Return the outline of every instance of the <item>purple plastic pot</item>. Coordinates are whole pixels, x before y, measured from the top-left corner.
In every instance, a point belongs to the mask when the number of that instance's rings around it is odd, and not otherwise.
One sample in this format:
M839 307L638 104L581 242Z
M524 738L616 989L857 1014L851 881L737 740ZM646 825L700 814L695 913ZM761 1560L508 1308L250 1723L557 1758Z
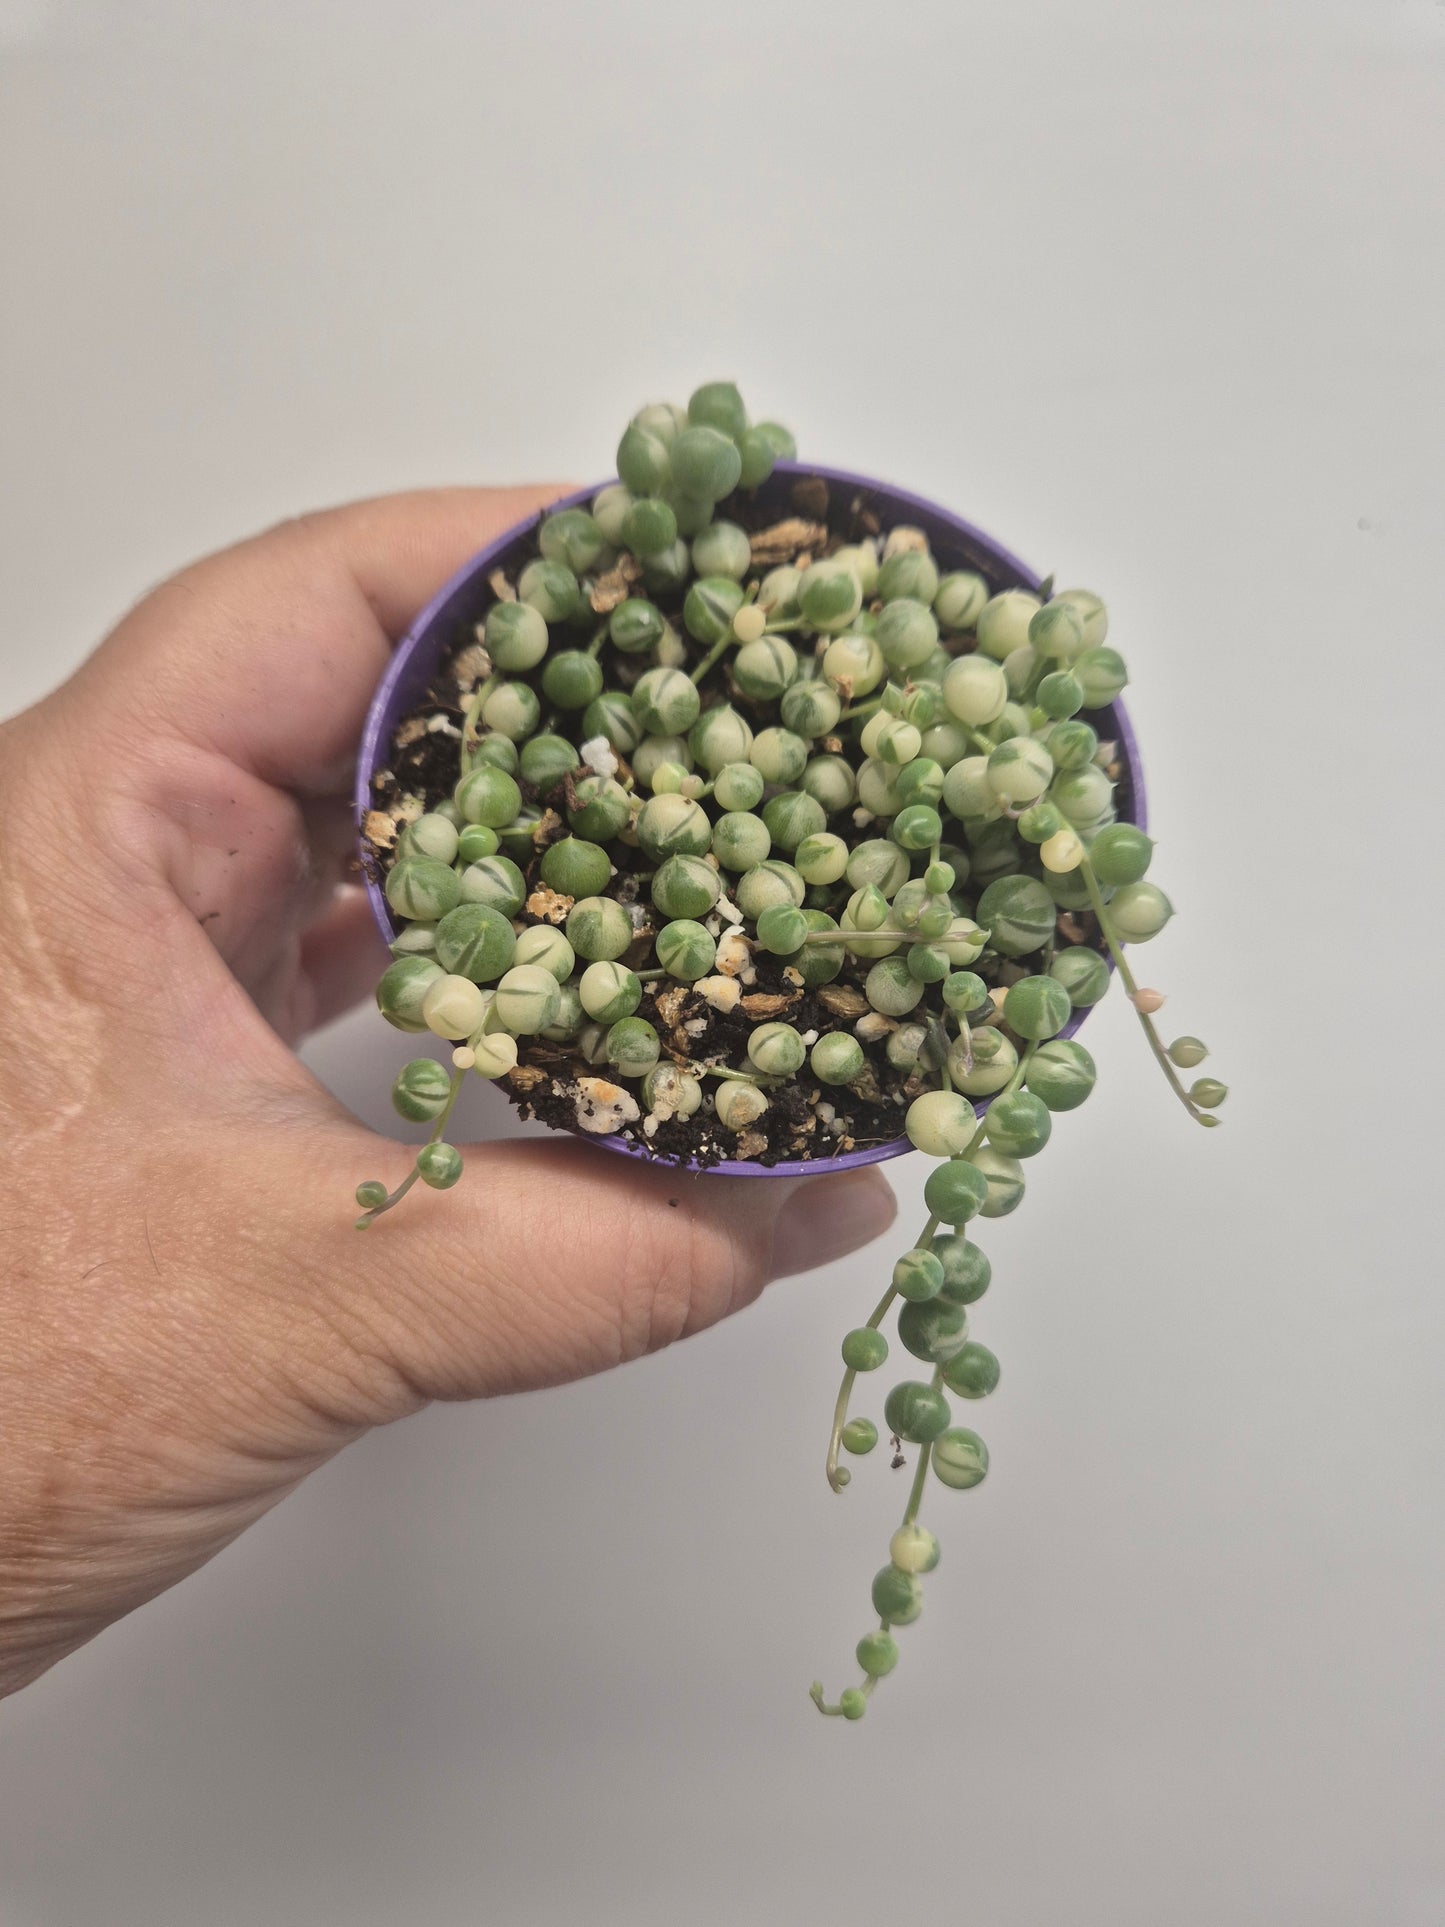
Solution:
M535 555L536 516L505 532L468 562L425 606L399 644L370 706L360 749L355 794L358 822L370 807L372 777L387 764L392 736L399 723L422 700L439 664L450 648L469 633L492 599L487 577L498 567L515 567ZM886 527L902 522L922 528L942 569L972 568L983 574L995 591L1016 587L1036 591L1040 579L1016 557L971 523L915 495L861 476L812 464L779 463L772 478L758 492L763 504L785 514L792 482L801 477L821 477L835 494L864 497ZM1136 741L1123 705L1117 702L1100 713L1101 734L1118 742L1122 773L1115 790L1120 818L1146 827L1145 795ZM721 1173L756 1177L822 1175L900 1156L912 1148L905 1136L888 1143L831 1158L772 1164L726 1161L704 1168ZM385 940L390 941L398 929L382 889L368 877L367 887L374 915ZM647 1159L647 1151L618 1137L585 1140L615 1154ZM603 483L558 500L553 509L589 503ZM1089 1012L1078 1011L1061 1034L1072 1037Z

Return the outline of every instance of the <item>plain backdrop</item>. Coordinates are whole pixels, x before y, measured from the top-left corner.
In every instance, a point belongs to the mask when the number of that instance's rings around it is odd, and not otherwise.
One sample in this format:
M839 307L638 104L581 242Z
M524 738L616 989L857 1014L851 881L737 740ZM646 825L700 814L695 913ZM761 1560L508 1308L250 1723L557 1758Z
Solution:
M928 492L1111 602L1176 920L1140 964L1233 1088L1219 1132L1190 1127L1115 997L1088 1024L1101 1084L1032 1170L1025 1208L987 1231L996 1279L973 1324L1003 1360L1003 1388L978 1415L994 1464L981 1491L929 1500L946 1552L899 1668L858 1728L815 1717L807 1683L845 1684L902 1491L877 1457L834 1499L821 1472L841 1332L873 1304L900 1239L771 1292L730 1326L607 1378L487 1407L435 1410L357 1445L184 1587L108 1633L0 1712L0 1920L4 1927L456 1927L477 1922L848 1927L900 1915L997 1927L1437 1927L1444 1917L1445 1327L1439 1254L1441 540L1445 530L1445 6L1425 0L935 0L581 4L344 0L0 0L0 355L4 396L0 711L40 698L149 584L198 553L309 505L431 481L601 477L631 409L726 374L816 456ZM362 1012L315 1040L307 1055L344 1099L379 1124L404 1043ZM906 1226L920 1219L921 1169L893 1165ZM511 1129L500 1102L479 1093L472 1129Z

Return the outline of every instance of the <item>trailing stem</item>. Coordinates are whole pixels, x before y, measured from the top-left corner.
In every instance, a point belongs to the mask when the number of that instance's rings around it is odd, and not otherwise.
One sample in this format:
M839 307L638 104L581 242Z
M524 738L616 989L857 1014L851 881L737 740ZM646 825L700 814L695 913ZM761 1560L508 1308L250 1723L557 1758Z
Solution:
M413 1168L404 1180L378 1205L355 1220L355 1229L365 1230L382 1214L391 1209L412 1189L420 1176L420 1168L415 1162ZM462 1086L465 1075L464 1070L454 1070L451 1076L449 1093L426 1142L430 1144L440 1141L444 1135L446 1126Z
M1140 1007L1138 1001L1139 989L1125 954L1125 947L1117 936L1089 857L1086 852L1081 859L1080 866L1095 914L1121 979L1134 1007L1151 1049L1170 1085L1189 1114L1202 1125L1213 1128L1219 1120L1197 1104L1180 1080L1149 1013Z
M467 705L462 727L459 755L459 779L468 775L473 767L478 745L478 726L485 701L496 685L499 678L492 676L479 683Z

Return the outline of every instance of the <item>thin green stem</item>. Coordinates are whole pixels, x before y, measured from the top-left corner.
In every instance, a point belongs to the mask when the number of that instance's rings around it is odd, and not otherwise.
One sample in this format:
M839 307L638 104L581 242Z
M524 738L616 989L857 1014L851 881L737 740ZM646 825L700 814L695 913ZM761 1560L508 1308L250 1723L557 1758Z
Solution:
M448 1096L443 1107L436 1120L427 1142L432 1143L440 1141L444 1136L446 1127L464 1082L465 1072L461 1070L454 1070L451 1077ZM494 1006L489 1008L481 1028L485 1029L493 1013Z
M921 1506L928 1468L931 1462L932 1446L930 1442L922 1445L902 1523L904 1528L914 1524ZM815 1681L810 1688L809 1696L820 1712L830 1716L843 1714L841 1704L830 1705L826 1703L821 1682ZM877 1675L864 1675L858 1690L869 1697L877 1684ZM931 1242L932 1233L939 1220L932 1216L919 1245ZM935 1391L942 1383L942 1366L935 1369L931 1383ZM885 1616L879 1622L879 1633L888 1634L892 1624ZM851 1381L851 1372L845 1380L845 1393ZM879 1316L886 1307L886 1303L879 1308Z
M1025 1079L1031 1059L1039 1047L1039 1040L1033 1040L1027 1044L1012 1075L1007 1083L996 1096L1011 1095L1021 1087Z
M915 1523L921 1504L926 1476L931 1457L931 1441L921 1447L917 1466L902 1524L906 1527ZM941 1380L936 1373L933 1382L935 1389Z
M837 1481L839 1444L846 1419L848 1402L856 1372L849 1370L844 1377L835 1409L828 1459L828 1477L834 1490L844 1489ZM920 1511L932 1456L932 1441L921 1446L902 1521L904 1529L915 1524ZM1022 1085L1037 1042L1029 1042L1009 1080L997 1095L1007 1095ZM825 1699L821 1682L814 1682L809 1695L820 1712L830 1716L843 1714L841 1704L829 1705ZM936 1214L931 1214L917 1243L922 1248L931 1247L940 1222ZM961 1156L966 1156L984 1137L987 1117L977 1119L973 1136ZM885 1313L895 1293L891 1287L869 1322L875 1328ZM876 1676L868 1675L860 1683L860 1689L867 1697L877 1684ZM936 1392L943 1383L943 1369L941 1365L933 1371L931 1386ZM889 1632L891 1622L880 1620L880 1632Z
M836 1403L827 1459L828 1482L833 1489L841 1492L845 1487L837 1479L839 1450L853 1384L857 1376L856 1367L845 1371ZM890 1285L866 1323L866 1328L877 1329L897 1294L894 1286ZM937 1214L929 1214L914 1248L931 1249L941 1222Z
M873 714L883 703L883 696L850 706L840 712L839 722Z
M420 1176L419 1166L414 1163L412 1170L396 1189L379 1205L355 1221L355 1229L366 1230L381 1215L394 1208L416 1183ZM465 1071L453 1070L448 1096L425 1143L429 1145L441 1140L463 1083ZM482 1028L486 1028L485 1019Z
M872 1313L865 1322L867 1327L873 1329L878 1328L896 1296L896 1288L890 1284Z
M1022 706L1028 707L1034 703L1039 685L1052 668L1056 666L1052 658L1040 655L1026 682L1023 693L1019 699Z
M844 1373L835 1405L826 1464L826 1473L830 1487L836 1492L843 1492L846 1482L840 1482L838 1456L841 1449L841 1435L846 1424L851 1391L857 1374L855 1368L847 1368Z
M414 1166L412 1170L397 1188L389 1194L382 1204L357 1219L354 1226L356 1230L367 1230L376 1218L397 1205L419 1179L419 1170Z
M931 1461L932 1443L928 1441L922 1445L902 1523L904 1529L915 1523L920 1509L928 1470ZM841 1705L836 1709L828 1707L823 1701L821 1685L816 1683L811 1696L822 1712L841 1711ZM876 1683L876 1676L868 1675L862 1683L862 1691L868 1695ZM942 1368L935 1368L931 1383L935 1391L942 1384ZM891 1622L882 1617L878 1631L885 1634L890 1630Z
M803 938L803 945L820 946L826 944L846 948L848 941L855 937L888 939L910 937L916 937L918 933L896 930L885 926L876 930L862 931L844 930L811 932Z
M1119 974L1142 1026L1150 1047L1166 1078L1188 1113L1204 1126L1214 1126L1218 1121L1196 1105L1179 1078L1149 1014L1139 1008L1137 1001L1138 986L1126 958L1124 945L1116 934L1089 857L1085 852L1079 866L1084 878L1093 909Z
M927 938L916 929L901 928L885 924L875 929L810 932L803 940L804 945L837 945L841 942L845 947L854 940L892 940L911 943L946 943L952 940L960 940L965 933L971 939L974 932L962 933L952 939L947 930L941 938ZM986 938L989 932L979 932Z
M471 772L478 742L477 727L485 701L500 679L492 675L477 686L469 702L464 716L459 751L459 780Z
M809 1690L809 1697L821 1713L830 1716L841 1716L843 1712L841 1704L829 1705L825 1701L821 1682L815 1681ZM878 1683L877 1675L864 1675L860 1681L858 1689L866 1699L871 1696ZM879 1630L886 1633L890 1627L890 1622L881 1619Z
M1007 1083L992 1097L991 1102L1012 1094L1022 1086L1032 1057L1039 1045L1036 1039L1027 1045ZM987 1112L982 1116L976 1116L975 1128L967 1144L961 1152L954 1154L954 1161L967 1158L974 1149L981 1147L985 1139L987 1130Z
M699 686L706 676L727 650L736 643L737 639L730 628L695 667L690 674L690 679L695 686Z
M974 1061L972 1046L972 1030L965 1015L959 1013L957 1017L959 1036L963 1049L964 1075L972 1072Z
M931 1441L921 1447L919 1459L902 1523L905 1528L915 1523L922 1499L927 1470L931 1457ZM931 1380L931 1389L938 1391L942 1383L942 1365L936 1367Z
M836 1404L826 1463L828 1483L835 1492L843 1492L846 1483L838 1480L838 1456L841 1446L841 1434L847 1418L847 1410L853 1384L857 1375L857 1368L847 1368L844 1374ZM867 1328L877 1329L896 1296L896 1288L890 1285L866 1323ZM928 1229L924 1235L931 1240L932 1230ZM937 1219L930 1219L930 1227L936 1226Z

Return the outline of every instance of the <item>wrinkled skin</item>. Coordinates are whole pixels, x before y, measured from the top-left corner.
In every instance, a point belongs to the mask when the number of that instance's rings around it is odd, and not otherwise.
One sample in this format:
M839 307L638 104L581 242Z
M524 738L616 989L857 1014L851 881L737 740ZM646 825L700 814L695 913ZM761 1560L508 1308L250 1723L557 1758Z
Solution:
M436 1401L541 1387L607 1368L703 1328L754 1299L769 1278L830 1260L884 1230L892 1196L876 1172L802 1182L687 1181L634 1168L562 1139L479 1148L456 1191L418 1192L364 1235L351 1228L359 1178L401 1179L411 1152L369 1131L327 1094L291 1051L295 1040L369 991L385 959L359 891L340 882L352 836L347 794L361 719L390 647L423 601L476 548L556 492L456 490L384 499L297 520L187 569L145 598L68 684L0 730L0 1156L5 1204L0 1257L0 1691L15 1690L111 1622L202 1564L352 1438Z

